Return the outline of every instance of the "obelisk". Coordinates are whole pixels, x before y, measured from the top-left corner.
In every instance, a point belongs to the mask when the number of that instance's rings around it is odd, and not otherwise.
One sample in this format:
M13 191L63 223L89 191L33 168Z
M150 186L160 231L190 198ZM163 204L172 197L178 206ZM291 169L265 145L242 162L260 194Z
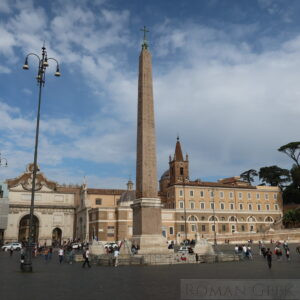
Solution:
M166 241L162 235L161 208L161 202L158 197L157 184L156 145L153 96L152 71L151 55L148 49L148 44L146 38L146 29L144 26L144 40L142 44L142 48L139 59L138 99L137 130L137 149L136 172L136 198L133 202L132 206L133 210L133 243L139 246L139 254L158 253L165 253L168 251Z

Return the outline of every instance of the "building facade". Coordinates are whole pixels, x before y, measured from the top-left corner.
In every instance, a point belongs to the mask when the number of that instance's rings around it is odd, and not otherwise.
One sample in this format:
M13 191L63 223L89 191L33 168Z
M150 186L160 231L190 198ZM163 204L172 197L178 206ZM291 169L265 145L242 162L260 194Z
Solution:
M75 234L75 222L76 206L78 206L80 191L80 187L70 186L61 186L54 182L47 179L44 174L38 171L36 179L35 205L34 214L34 241L42 244L46 243L48 245L55 244L59 244L70 239L73 239ZM4 240L8 242L17 241L26 241L28 237L29 227L29 211L31 200L32 176L33 164L29 164L25 172L18 177L13 179L9 179L6 181L8 189L8 201L9 209L7 227L4 234Z
M0 183L0 245L2 245L4 241L4 232L7 228L7 222L9 209L8 200L8 196L7 187L5 183Z
M180 141L177 140L174 156L169 158L169 168L162 176L159 183L160 189L158 194L163 204L161 213L162 221L162 235L168 239L178 243L186 239L194 240L197 234L206 238L231 237L239 233L262 234L271 229L276 225L281 226L282 212L282 199L279 187L263 186L252 186L236 177L222 179L217 182L205 182L198 180L189 180L189 161L188 156L183 158ZM87 198L91 206L87 210L89 229L89 239L95 238L106 241L114 241L132 238L132 211L130 206L135 198L135 192L129 180L127 191L87 189Z

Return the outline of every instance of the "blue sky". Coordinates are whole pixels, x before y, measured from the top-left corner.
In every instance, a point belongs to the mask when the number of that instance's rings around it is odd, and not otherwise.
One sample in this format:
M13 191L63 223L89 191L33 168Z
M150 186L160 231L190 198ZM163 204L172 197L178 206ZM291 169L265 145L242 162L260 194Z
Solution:
M86 175L89 187L124 188L129 176L135 177L135 159L138 58L142 36L139 29L146 25L150 30L149 39L153 62L154 89L159 177L168 166L168 156L174 152L176 136L180 135L183 151L189 153L191 177L212 180L240 174L244 170L275 164L289 168L291 164L288 158L275 149L288 142L299 140L300 86L300 1L251 0L171 1L124 1L118 0L74 1L58 0L54 1L0 0L0 152L9 160L9 168L0 168L0 180L17 177L33 159L34 135L38 88L35 81L36 61L31 58L29 71L22 70L25 55L29 52L39 53L44 39L49 54L60 61L62 78L54 78L54 65L49 67L43 95L39 157L39 165L47 177L60 183L81 183Z

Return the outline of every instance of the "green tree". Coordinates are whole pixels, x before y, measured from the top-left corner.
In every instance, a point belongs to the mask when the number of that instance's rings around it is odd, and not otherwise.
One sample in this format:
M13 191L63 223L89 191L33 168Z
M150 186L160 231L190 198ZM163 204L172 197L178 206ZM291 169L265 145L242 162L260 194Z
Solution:
M300 160L300 141L296 142L291 142L285 145L281 146L278 150L278 151L286 154L287 155L296 163L297 167L300 167L299 158Z
M285 212L283 218L283 224L288 227L296 227L300 222L300 210L298 209L292 209Z
M260 168L259 173L259 177L262 182L268 184L272 186L278 186L282 189L284 187L284 183L286 183L290 181L290 171L286 169L283 169L275 165L274 166L264 167Z
M248 183L250 186L253 181L254 183L254 177L258 176L258 174L256 170L252 169L251 169L249 170L248 170L240 174L240 178L245 181L248 182Z

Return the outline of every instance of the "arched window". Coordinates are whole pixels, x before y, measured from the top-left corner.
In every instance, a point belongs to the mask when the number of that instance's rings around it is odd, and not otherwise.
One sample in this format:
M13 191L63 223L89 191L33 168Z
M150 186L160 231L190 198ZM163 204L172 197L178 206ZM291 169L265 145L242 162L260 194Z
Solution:
M198 218L196 216L192 215L188 217L188 221L198 221Z
M249 217L248 217L247 221L250 222L256 222L256 218L252 216L251 216Z
M265 218L265 222L268 222L273 223L274 221L272 217L268 216Z
M235 216L231 216L230 218L229 216L229 222L236 222L237 220Z
M214 216L210 216L212 217L209 217L209 221L218 221L218 218Z

